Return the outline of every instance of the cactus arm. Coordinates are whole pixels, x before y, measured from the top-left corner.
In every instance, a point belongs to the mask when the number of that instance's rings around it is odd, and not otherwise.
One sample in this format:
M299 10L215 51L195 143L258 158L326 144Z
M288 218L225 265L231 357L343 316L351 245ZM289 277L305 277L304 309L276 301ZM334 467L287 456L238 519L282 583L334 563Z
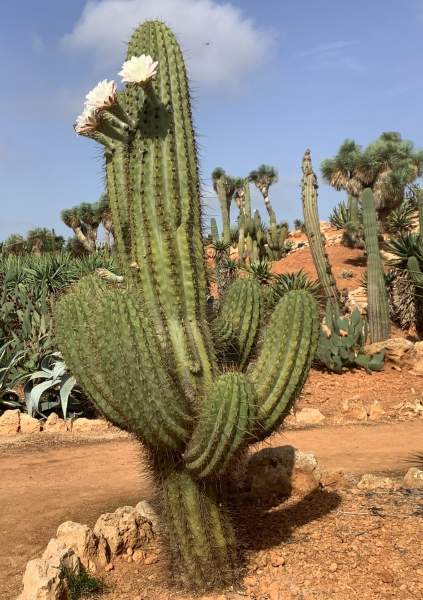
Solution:
M216 346L224 349L231 349L238 353L239 365L243 369L247 362L258 333L261 313L261 300L260 287L254 280L243 278L235 281L223 296L217 317L211 326Z
M282 298L275 308L265 332L264 342L250 378L256 388L259 402L257 416L258 423L257 435L262 439L268 435L280 424L296 397L308 373L316 350L319 332L319 316L317 303L309 293L301 291L291 291Z
M58 341L68 365L78 379L94 382L86 388L98 408L112 420L130 424L130 429L151 445L160 445L174 449L181 448L190 435L191 419L183 396L162 366L164 361L154 333L148 320L140 315L136 302L130 296L119 291L108 290L98 284L97 278L91 277L82 280L75 291L69 293L56 307L56 321L63 324L58 329ZM120 398L121 378L123 373L131 393ZM99 364L109 365L106 370L97 369ZM83 348L89 348L89 352L80 353ZM76 347L78 352L71 351ZM63 338L71 335L71 339Z
M384 278L383 267L379 249L378 236L379 231L373 194L369 187L363 191L361 202L363 211L363 221L365 244L367 254L368 270L367 280L368 300L368 310L369 332L371 342L381 341L389 338L390 332L389 301Z
M338 305L340 297L323 242L320 227L320 223L317 205L317 192L318 186L316 176L312 168L310 150L306 150L303 158L302 165L303 176L302 183L302 196L304 220L311 252L318 277L325 295L332 305Z
M217 223L215 218L212 218L211 221L211 238L213 243L216 243L219 239L219 235Z
M236 373L229 373L219 378L212 389L196 430L194 431L184 456L187 468L200 478L221 475L246 440L252 433L255 419L256 401L256 396L254 388L243 375Z

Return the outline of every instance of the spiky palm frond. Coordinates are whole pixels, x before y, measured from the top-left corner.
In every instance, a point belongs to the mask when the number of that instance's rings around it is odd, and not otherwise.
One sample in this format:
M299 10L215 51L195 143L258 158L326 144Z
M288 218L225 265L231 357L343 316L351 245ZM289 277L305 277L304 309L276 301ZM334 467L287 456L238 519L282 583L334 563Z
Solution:
M404 201L398 208L391 211L388 216L386 222L386 227L389 232L396 235L402 235L406 233L411 229L413 220L414 212L414 208L409 201Z
M423 263L423 248L420 242L418 234L412 233L407 233L391 239L386 245L386 248L389 253L393 254L397 257L387 262L392 266L401 269L405 269L407 266L408 259L414 255L420 263Z

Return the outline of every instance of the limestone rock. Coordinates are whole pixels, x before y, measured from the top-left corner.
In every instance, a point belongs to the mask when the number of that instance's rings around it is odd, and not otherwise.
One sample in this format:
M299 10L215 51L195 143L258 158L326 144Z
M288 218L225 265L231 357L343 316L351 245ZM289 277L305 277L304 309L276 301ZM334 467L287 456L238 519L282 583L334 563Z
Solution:
M58 540L74 551L85 568L90 571L96 572L96 563L104 567L108 562L108 554L106 542L103 538L99 539L90 528L86 525L70 521L66 521L59 526L56 535Z
M344 400L342 404L342 409L346 414L347 419L363 421L366 421L368 417L367 409L365 407L363 402L360 397L355 396L351 398Z
M365 346L366 353L372 355L384 350L385 350L385 361L389 361L399 366L403 365L408 361L413 354L414 350L414 343L404 338L399 337L395 338L391 338L380 342L376 342Z
M416 467L413 467L409 469L404 477L402 487L409 489L423 490L423 470Z
M68 600L68 591L64 571L67 570L75 573L79 573L80 565L78 558L73 550L67 547L61 542L55 538L50 540L42 557L38 559L30 560L27 564L23 580L24 589L18 600Z
M126 506L119 508L113 513L106 513L100 516L94 527L94 533L99 539L104 539L107 545L110 555L114 556L122 554L130 548L135 549L144 547L151 542L154 537L153 528L151 522L144 517L133 507Z
M367 314L368 298L366 289L361 286L349 291L345 306L349 313L352 313L356 307L362 315Z
M410 361L411 372L416 375L423 376L423 341L415 342L414 349L414 353Z
M378 489L390 490L394 491L399 489L400 485L389 477L384 477L368 473L363 475L357 485L357 489L370 491Z
M40 432L41 428L41 424L40 421L36 419L25 413L20 414L20 429L21 433L25 434L29 434L33 433Z
M296 423L303 425L315 425L319 424L323 422L325 418L323 414L318 409L306 407L296 413Z
M144 500L138 503L135 507L135 511L143 518L147 520L151 523L153 527L153 531L157 531L158 527L158 516L156 512L150 503Z
M12 435L16 434L19 430L20 424L20 411L16 409L17 410L6 410L0 417L0 435Z
M106 420L102 419L97 419L77 418L72 425L72 432L75 433L86 434L90 434L101 433L109 430L109 424Z
M60 418L56 413L52 412L48 417L43 426L43 430L47 432L56 433L64 433L68 431L68 427L66 421Z
M303 452L288 445L275 448L265 448L252 455L248 461L244 486L252 495L264 504L277 505L283 499L293 495L306 495L319 487L321 476L317 461L313 454Z

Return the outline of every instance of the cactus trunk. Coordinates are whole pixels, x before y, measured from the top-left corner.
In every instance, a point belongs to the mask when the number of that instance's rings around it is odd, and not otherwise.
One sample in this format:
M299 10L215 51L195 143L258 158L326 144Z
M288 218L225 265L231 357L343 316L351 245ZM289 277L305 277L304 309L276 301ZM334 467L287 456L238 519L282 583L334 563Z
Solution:
M128 59L148 55L159 64L156 77L128 84L115 105L99 114L94 131L82 132L105 146L106 176L118 257L124 277L122 282L107 283L94 275L84 278L54 306L58 344L69 368L98 408L110 421L136 435L145 446L156 484L161 520L175 582L194 589L221 587L234 581L236 572L236 546L234 532L228 516L226 488L231 478L231 467L247 445L265 437L278 427L302 388L315 352L319 328L318 306L310 294L292 290L277 304L253 370L247 367L259 333L262 297L254 283L242 278L222 298L215 327L207 323L207 291L203 251L198 169L188 86L182 54L174 35L163 23L154 21L142 24L129 40ZM231 364L219 365L216 356L224 361L232 344ZM247 237L253 255L257 241ZM109 110L117 127L109 127ZM120 116L127 125L119 127Z
M318 186L316 176L312 168L310 150L306 150L303 158L302 165L303 176L302 183L302 197L304 220L306 230L309 241L310 249L318 277L327 300L334 307L338 306L340 297L324 245L320 228L320 222L318 213L317 198L317 192Z
M378 225L374 200L372 190L368 188L362 193L363 224L368 267L367 276L368 302L368 311L369 333L371 342L377 342L390 338L390 327L389 304L387 291L385 283L382 261L380 255L378 240L379 227Z

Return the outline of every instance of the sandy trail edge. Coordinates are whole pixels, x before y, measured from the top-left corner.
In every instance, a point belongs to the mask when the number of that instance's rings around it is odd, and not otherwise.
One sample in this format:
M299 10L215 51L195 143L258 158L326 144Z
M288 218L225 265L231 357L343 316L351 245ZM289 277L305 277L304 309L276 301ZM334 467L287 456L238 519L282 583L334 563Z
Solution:
M141 462L137 443L126 438L71 446L67 445L17 448L0 456L0 573L0 598L7 600L15 599L20 588L23 569L29 559L40 554L60 523L66 520L73 520L92 525L100 514L124 505L135 505L140 499L149 497L151 488ZM367 472L404 472L408 466L404 462L409 455L423 450L423 421L413 421L378 425L359 425L292 431L274 435L266 445L277 446L287 444L315 453L323 469L330 471L339 470L357 474Z

